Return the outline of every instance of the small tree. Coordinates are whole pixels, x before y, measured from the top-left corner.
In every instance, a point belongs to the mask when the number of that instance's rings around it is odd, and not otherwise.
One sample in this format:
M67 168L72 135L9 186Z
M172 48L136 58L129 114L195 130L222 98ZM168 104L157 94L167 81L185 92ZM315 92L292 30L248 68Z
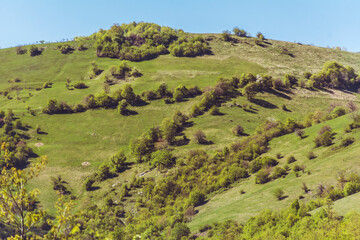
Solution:
M84 184L86 192L87 191L91 191L93 189L93 185L95 182L95 180L93 178L89 177L85 180Z
M242 94L246 96L248 100L252 100L255 96L257 94L258 88L258 84L256 82L252 82L248 84L242 89Z
M198 191L194 191L190 193L189 200L189 204L195 207L196 207L205 203L205 195L202 193Z
M43 212L35 208L35 205L39 191L35 189L29 191L26 187L29 180L38 175L40 171L44 166L47 161L47 156L38 158L34 165L28 168L26 172L18 169L12 168L8 170L6 168L2 169L0 176L0 217L5 219L9 222L16 225L19 235L15 235L16 239L26 239L26 234L31 231L32 227L44 217Z
M127 115L128 111L127 106L128 108L129 103L128 105L128 102L124 99L120 101L118 105L118 109L117 107L119 113L122 115Z
M278 188L274 191L274 195L277 199L278 200L282 200L284 198L284 194L285 194L284 190L280 188Z
M244 134L244 130L242 126L240 125L235 126L232 130L233 134L237 136L240 136Z
M205 133L201 130L198 130L194 133L193 138L195 142L196 143L200 144L204 144L207 143L206 137Z
M264 35L260 32L258 32L256 36L257 36L257 37L260 41L264 41L265 39Z
M304 130L297 128L297 130L296 128L294 132L295 134L296 135L302 139L303 138L305 133Z
M126 168L126 161L127 159L123 151L121 149L120 151L115 154L115 155L110 158L110 162L113 169L113 171L118 173L124 171Z
M179 222L174 225L174 226L171 233L171 239L178 240L182 239L182 237L188 237L191 232L190 230L185 223Z

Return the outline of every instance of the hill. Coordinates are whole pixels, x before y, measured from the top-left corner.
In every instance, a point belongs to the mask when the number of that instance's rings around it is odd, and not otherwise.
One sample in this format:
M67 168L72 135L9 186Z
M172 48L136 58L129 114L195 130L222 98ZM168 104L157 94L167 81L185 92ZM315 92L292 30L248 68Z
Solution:
M303 203L311 200L316 193L300 194L303 181L312 191L321 183L336 184L335 178L340 169L357 171L358 130L344 133L344 129L350 124L354 109L359 101L357 92L360 54L293 43L231 35L230 41L224 41L224 34L192 34L150 24L130 24L112 27L109 31L102 30L89 37L76 38L73 42L44 44L0 50L0 85L2 110L12 109L15 115L9 122L4 120L4 143L8 136L19 136L38 156L47 155L49 162L39 176L30 182L30 187L42 190L39 198L42 208L49 209L50 214L57 214L53 202L67 191L77 204L76 210L96 209L95 205L107 214L120 208L122 213L114 217L133 227L122 230L128 236L143 234L157 224L162 225L150 236L169 236L177 223L184 222L195 232L204 225L231 219L243 223L265 209L283 209L301 195ZM255 184L256 172L251 170L252 163L267 156L276 160L278 166L284 166L290 154L295 157L300 167L306 166L306 171L298 176L290 168L286 176L263 184ZM329 147L314 148L314 140L320 128L328 124L335 133L333 146L339 146L343 138L354 137L354 145L333 150ZM339 212L343 214L355 204L353 199L357 195L350 195L335 201L341 203ZM88 216L83 212L76 217L84 235L89 236L88 230L102 225L87 225L80 220L99 217ZM127 159L118 172L112 169L111 161L122 151ZM269 136L266 130L259 130L264 123L274 122L277 133ZM276 188L283 188L287 197L280 202L272 194ZM106 223L110 230L100 229L97 234L103 237L116 230L113 223ZM59 177L63 180L66 191L57 190L52 179ZM199 191L207 199L197 203L193 198ZM302 128L306 137L301 139L292 132ZM95 181L88 191L84 185L89 178ZM306 156L312 150L318 158L309 161ZM15 119L20 120L26 128L15 128ZM118 107L122 101L126 102L125 115ZM102 173L110 166L110 173L101 180ZM260 166L271 174L274 166ZM225 179L232 171L238 171L231 180ZM243 89L252 84L257 88L248 92ZM29 57L30 50L36 47L38 52ZM160 94L161 86L167 86L167 92ZM236 126L243 130L238 134L233 134ZM145 150L139 145L148 140ZM340 109L347 115L338 114L335 109ZM249 177L239 177L244 170ZM194 108L199 107L200 114L195 114ZM13 126L13 130L6 130L6 125ZM277 158L279 152L284 158ZM141 222L148 217L148 223Z

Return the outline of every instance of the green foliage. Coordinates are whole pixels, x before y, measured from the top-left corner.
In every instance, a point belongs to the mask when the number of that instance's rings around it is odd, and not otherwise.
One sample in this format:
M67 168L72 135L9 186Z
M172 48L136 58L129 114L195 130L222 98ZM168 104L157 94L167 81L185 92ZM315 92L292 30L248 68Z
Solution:
M160 129L162 132L163 139L167 141L170 145L171 144L173 143L175 139L177 126L176 125L170 118L166 118L162 121Z
M277 188L274 192L274 196L275 196L277 200L281 200L284 196L285 193L283 189L279 188Z
M127 115L128 111L127 107L128 107L129 104L128 103L125 99L123 99L119 102L117 110L118 110L118 112L122 115Z
M232 130L232 131L234 135L239 136L244 135L244 130L242 126L240 125L236 125Z
M89 177L85 180L84 184L86 192L87 191L88 191L92 190L93 186L93 185L95 182L95 180L93 178Z
M108 163L104 163L100 165L97 172L98 179L101 181L103 181L111 177L112 177L112 173L110 171L110 167Z
M37 176L47 161L47 157L46 156L38 158L27 172L13 168L8 170L3 168L0 175L0 217L5 219L8 222L15 225L17 233L19 234L17 239L25 239L28 232L31 232L36 223L40 221L44 216L44 212L36 208L35 205L39 191L35 189L31 190L31 191L26 187L29 180ZM2 148L2 150L6 150Z
M195 207L199 206L205 203L205 198L206 200L205 196L201 191L200 193L197 189L197 191L194 191L190 193L189 200L189 204Z
M185 225L187 224L181 223L176 223L173 228L171 232L171 239L175 240L179 240L184 238L182 237L186 237L190 235L190 229Z
M255 82L254 82L247 84L242 90L242 94L247 97L248 100L252 100L254 98L257 93L259 89L258 84Z
M262 184L266 183L270 181L270 176L268 175L270 175L268 171L264 169L261 170L256 174L255 179L255 183L258 184Z
M126 168L126 161L127 159L123 151L121 149L120 151L115 154L115 155L110 158L110 165L111 165L114 172L119 173L125 170Z
M287 171L283 168L278 166L274 168L272 173L271 176L272 179L276 179L287 175Z
M312 87L326 87L344 89L348 89L353 87L357 85L359 81L358 76L353 68L349 66L345 67L338 63L334 61L329 61L324 64L321 71L311 76L309 81L311 82Z
M41 54L42 52L37 46L33 45L32 44L29 48L29 52L30 56L36 56Z
M192 57L204 55L210 53L210 49L208 45L205 40L201 37L199 36L200 37L190 38L184 38L186 37L181 38L177 41L170 45L169 50L172 55L178 57Z
M170 151L168 150L160 150L153 152L151 155L151 167L156 167L160 169L167 168L171 167L174 163L174 159Z
M214 116L219 115L220 115L220 111L218 107L214 106L209 110L209 114Z
M333 113L335 118L338 117L342 116L346 114L346 111L344 107L337 106L337 108L336 106L332 112Z
M316 146L317 147L322 146L327 147L325 146L329 146L333 144L332 140L334 135L330 126L324 126L318 133L314 141Z
M287 164L290 164L296 161L295 157L291 155L292 156L289 156L287 160Z

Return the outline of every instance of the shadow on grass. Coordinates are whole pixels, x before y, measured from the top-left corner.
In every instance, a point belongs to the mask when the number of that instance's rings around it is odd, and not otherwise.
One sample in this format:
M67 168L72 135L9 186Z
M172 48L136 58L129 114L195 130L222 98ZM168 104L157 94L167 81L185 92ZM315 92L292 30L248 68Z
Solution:
M277 106L265 100L259 99L255 99L255 98L251 100L251 102L259 106L269 109L274 109L278 108Z
M291 97L281 92L274 89L270 89L265 92L267 92L274 95L278 97L281 97L289 100L293 99Z

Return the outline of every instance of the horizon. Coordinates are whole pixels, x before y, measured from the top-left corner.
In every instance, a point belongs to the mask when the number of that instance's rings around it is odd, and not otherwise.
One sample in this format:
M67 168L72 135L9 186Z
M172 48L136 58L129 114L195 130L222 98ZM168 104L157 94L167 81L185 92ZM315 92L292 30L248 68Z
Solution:
M353 0L337 1L321 1L313 2L308 0L299 2L288 2L284 0L279 0L271 3L264 0L256 3L240 2L229 0L220 4L216 1L200 1L192 2L188 0L177 3L160 0L149 2L142 0L135 3L111 0L99 4L95 1L78 1L74 3L65 0L60 4L53 1L36 0L29 2L19 0L17 1L6 1L0 4L0 27L5 37L0 38L0 48L7 48L22 45L34 44L42 40L46 42L57 42L68 39L72 39L77 36L88 36L102 28L107 29L116 23L120 24L132 22L151 22L161 25L183 30L190 33L218 33L238 27L255 36L257 32L262 32L266 38L282 41L293 42L299 42L303 44L334 48L339 47L344 50L352 52L359 52L360 48L355 41L360 35L360 31L356 24L360 22L360 16L356 15L356 10L360 3Z

